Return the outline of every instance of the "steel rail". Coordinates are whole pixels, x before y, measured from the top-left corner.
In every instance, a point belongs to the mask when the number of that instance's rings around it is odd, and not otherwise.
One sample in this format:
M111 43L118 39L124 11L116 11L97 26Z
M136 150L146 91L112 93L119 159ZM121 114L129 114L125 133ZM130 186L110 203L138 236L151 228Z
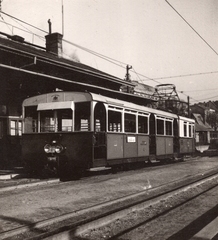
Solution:
M124 209L93 220L87 223L75 226L69 226L69 229L64 229L64 231L57 233L54 231L41 236L46 236L46 240L61 239L72 239L72 236L77 237L82 239L86 237L89 239L101 239L102 236L107 236L108 232L108 229L113 229L113 231L111 231L109 239L116 239L133 230L173 210L203 194L210 190L218 185L218 174L215 175L191 184L172 191L152 199L146 200L146 201ZM147 216L151 208L156 209L152 215ZM94 238L88 237L92 235L93 228L96 233ZM119 228L114 230L113 227L114 225L115 227L118 220ZM42 238L35 237L30 240L37 240ZM175 198L173 204L171 198ZM199 190L199 187L203 189ZM187 197L185 196L187 193Z
M202 180L201 184L203 184L207 178L218 178L217 172L218 170L217 168L210 171L203 173L199 173L194 176L191 176L185 179L174 181L165 185L160 186L152 189L142 191L136 194L132 194L122 198L100 204L94 206L69 213L56 217L28 225L4 232L0 233L0 239L11 238L16 235L23 234L27 232L32 232L41 230L46 232L41 235L31 238L34 239L40 239L64 232L64 234L72 234L72 231L76 232L76 234L81 234L85 229L89 229L95 227L97 221L97 225L104 223L104 224L109 222L113 219L120 217L137 210L138 208L137 206L143 207L147 204L153 204L158 198L163 200L163 196L168 197L172 196L172 191L176 192L181 191L181 188L186 189L190 189L190 184L198 184L199 180ZM52 225L57 224L57 222L59 226L56 230L52 230ZM91 214L92 218L86 217ZM61 228L61 221L64 224ZM51 227L51 231L47 229Z

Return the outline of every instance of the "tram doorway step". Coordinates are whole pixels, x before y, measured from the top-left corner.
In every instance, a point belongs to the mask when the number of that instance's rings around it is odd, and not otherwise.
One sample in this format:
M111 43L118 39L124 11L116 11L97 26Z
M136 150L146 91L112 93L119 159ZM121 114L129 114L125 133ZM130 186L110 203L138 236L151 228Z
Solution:
M93 172L104 171L111 170L111 167L94 167L96 168L91 168L86 171Z
M154 155L150 155L149 158L149 162L152 163L156 162L157 160L156 161L156 156Z

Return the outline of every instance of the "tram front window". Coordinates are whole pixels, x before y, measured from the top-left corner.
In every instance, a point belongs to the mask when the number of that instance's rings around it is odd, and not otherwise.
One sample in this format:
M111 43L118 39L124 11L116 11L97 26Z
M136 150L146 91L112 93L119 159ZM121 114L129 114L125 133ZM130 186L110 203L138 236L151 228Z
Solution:
M73 125L72 116L72 110L70 109L59 109L61 110L57 110L53 111L51 110L45 111L41 111L40 114L40 132L57 132L62 131L67 132L72 131L72 123Z
M37 107L35 106L27 106L26 108L25 106L24 123L24 132L27 133L36 133L38 130L38 118Z

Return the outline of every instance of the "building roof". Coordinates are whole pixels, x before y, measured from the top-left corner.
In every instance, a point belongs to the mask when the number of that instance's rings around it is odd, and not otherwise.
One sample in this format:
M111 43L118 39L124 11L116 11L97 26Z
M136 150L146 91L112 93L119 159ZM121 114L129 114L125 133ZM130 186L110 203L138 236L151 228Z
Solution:
M196 125L196 131L213 131L213 130L210 125L206 122L204 123L203 119L201 115L202 114L193 113L194 119L195 117Z
M53 91L57 88L66 91L89 91L106 95L110 97L118 98L127 101L131 101L142 105L146 105L157 100L153 96L148 94L140 95L121 91L121 87L125 86L128 88L134 88L135 84L124 80L81 63L60 57L50 52L46 52L46 49L42 47L38 47L32 44L24 42L18 42L4 37L0 37L0 68L3 79L7 79L10 75L10 81L14 81L11 85L13 89L15 83L22 87L22 94L21 98L26 98L26 97ZM4 35L1 31L0 34Z
M29 44L25 43L22 43L4 38L0 37L0 50L3 55L8 55L8 59L12 54L16 59L20 58L22 60L20 66L12 61L10 65L13 66L14 65L21 68L26 65L33 63L33 58L36 57L36 61L42 61L46 64L50 63L51 68L53 64L57 67L61 67L68 71L72 70L78 72L92 76L99 77L103 79L108 80L114 82L119 85L125 84L131 86L135 85L121 79L94 68L87 65L64 58L59 57L51 52L46 52L46 49L41 47L36 47L36 45ZM36 66L32 65L30 70L40 70ZM48 68L44 70L48 70Z

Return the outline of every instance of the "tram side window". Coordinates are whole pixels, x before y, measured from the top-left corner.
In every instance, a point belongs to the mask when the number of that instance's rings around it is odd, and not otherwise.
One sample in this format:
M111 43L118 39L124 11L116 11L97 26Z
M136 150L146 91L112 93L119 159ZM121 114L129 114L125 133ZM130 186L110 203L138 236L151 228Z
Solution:
M194 134L192 133L194 132L193 129L193 125L191 124L189 124L189 137L193 137Z
M80 103L75 103L75 131L90 131L90 102L82 102Z
M10 120L10 134L11 136L15 136L16 134L16 121L14 120Z
M160 119L157 119L157 134L162 135L164 135L164 120Z
M142 116L138 116L138 133L148 133L148 117Z
M188 123L184 122L184 137L187 137L187 124Z
M3 135L3 121L4 120L0 119L0 139L2 139Z
M24 124L24 132L27 133L33 133L37 132L38 126L38 119L37 106L27 106L29 107L25 107Z
M102 102L101 104L100 102L96 104L94 111L94 131L98 132L101 131L105 131L106 129L106 112L105 107Z
M170 121L166 121L166 135L171 136L172 136L172 122Z
M135 133L136 131L136 116L132 114L125 113L124 115L125 125L125 132L131 132Z
M121 132L122 130L122 116L121 112L113 111L109 110L108 113L108 131L117 132Z

